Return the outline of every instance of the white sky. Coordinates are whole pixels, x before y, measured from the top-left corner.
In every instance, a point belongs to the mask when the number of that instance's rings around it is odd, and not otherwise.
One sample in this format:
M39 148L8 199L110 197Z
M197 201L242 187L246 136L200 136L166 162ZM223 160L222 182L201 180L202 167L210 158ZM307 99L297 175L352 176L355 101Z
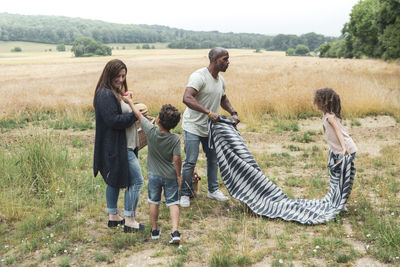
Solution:
M195 1L187 0L123 0L111 1L99 0L95 1L81 0L2 0L0 6L0 12L33 15L52 15L93 19L126 24L154 24L196 31L207 31L260 33L269 35L284 34L294 34L298 35L310 32L331 36L340 36L344 23L348 22L352 7L360 0L247 0L243 1L235 0L199 0Z

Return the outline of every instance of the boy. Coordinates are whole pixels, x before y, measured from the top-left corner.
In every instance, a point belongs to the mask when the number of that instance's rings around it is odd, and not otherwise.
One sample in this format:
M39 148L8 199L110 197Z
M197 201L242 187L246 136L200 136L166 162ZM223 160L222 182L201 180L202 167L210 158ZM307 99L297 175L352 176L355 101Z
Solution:
M159 114L156 119L157 127L149 122L134 106L132 99L128 97L123 97L124 101L128 103L135 114L140 121L142 130L146 133L148 148L147 166L149 170L148 191L148 201L150 204L150 218L152 226L151 235L153 239L159 239L161 232L158 222L159 210L159 205L161 201L161 194L163 187L166 204L169 208L172 228L171 238L169 244L179 244L180 240L180 234L178 230L179 220L179 212L178 187L182 184L181 169L181 158L180 137L170 132L170 130L176 127L180 120L180 112L173 106L169 104L163 105Z

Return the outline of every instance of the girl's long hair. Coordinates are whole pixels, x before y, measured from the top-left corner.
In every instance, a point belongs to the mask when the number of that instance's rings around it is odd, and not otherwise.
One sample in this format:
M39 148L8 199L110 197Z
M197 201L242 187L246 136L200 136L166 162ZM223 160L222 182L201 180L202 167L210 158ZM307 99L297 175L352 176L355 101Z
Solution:
M341 117L341 103L339 95L331 88L324 88L316 90L314 98L314 104L318 106L324 113L334 113L339 119L343 119Z
M96 95L102 90L106 88L106 89L110 89L118 100L122 99L121 98L121 95L128 90L127 84L125 79L123 83L122 88L113 88L112 83L113 79L118 76L119 72L124 68L127 74L127 68L125 64L120 60L119 59L115 59L110 61L106 64L95 89L94 98L96 98Z

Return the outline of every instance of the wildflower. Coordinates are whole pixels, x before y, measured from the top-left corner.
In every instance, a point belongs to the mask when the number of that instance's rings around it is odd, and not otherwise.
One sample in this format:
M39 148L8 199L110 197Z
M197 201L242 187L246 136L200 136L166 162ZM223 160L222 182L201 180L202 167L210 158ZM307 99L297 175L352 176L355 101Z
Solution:
M319 249L320 247L318 245L314 248Z
M369 245L366 245L366 249L368 250L369 249Z
M367 234L366 237L368 238L372 235L369 234Z
M8 248L8 245L3 246L6 248Z
M393 213L392 211L391 216L394 216L394 212Z
M316 253L317 251L318 250L314 249L313 252Z
M283 264L283 260L281 259L279 259L279 263L282 264Z
M50 237L53 238L54 236L53 232L52 234L51 232Z

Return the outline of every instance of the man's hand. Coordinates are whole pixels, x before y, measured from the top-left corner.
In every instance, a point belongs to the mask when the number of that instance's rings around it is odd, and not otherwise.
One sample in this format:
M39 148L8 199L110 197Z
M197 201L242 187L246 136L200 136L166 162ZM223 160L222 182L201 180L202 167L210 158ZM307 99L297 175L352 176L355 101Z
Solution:
M237 114L236 114L232 116L232 118L235 122L235 126L236 125L240 122L240 120Z
M214 122L220 121L219 120L219 115L216 113L211 112L211 113L208 117Z

